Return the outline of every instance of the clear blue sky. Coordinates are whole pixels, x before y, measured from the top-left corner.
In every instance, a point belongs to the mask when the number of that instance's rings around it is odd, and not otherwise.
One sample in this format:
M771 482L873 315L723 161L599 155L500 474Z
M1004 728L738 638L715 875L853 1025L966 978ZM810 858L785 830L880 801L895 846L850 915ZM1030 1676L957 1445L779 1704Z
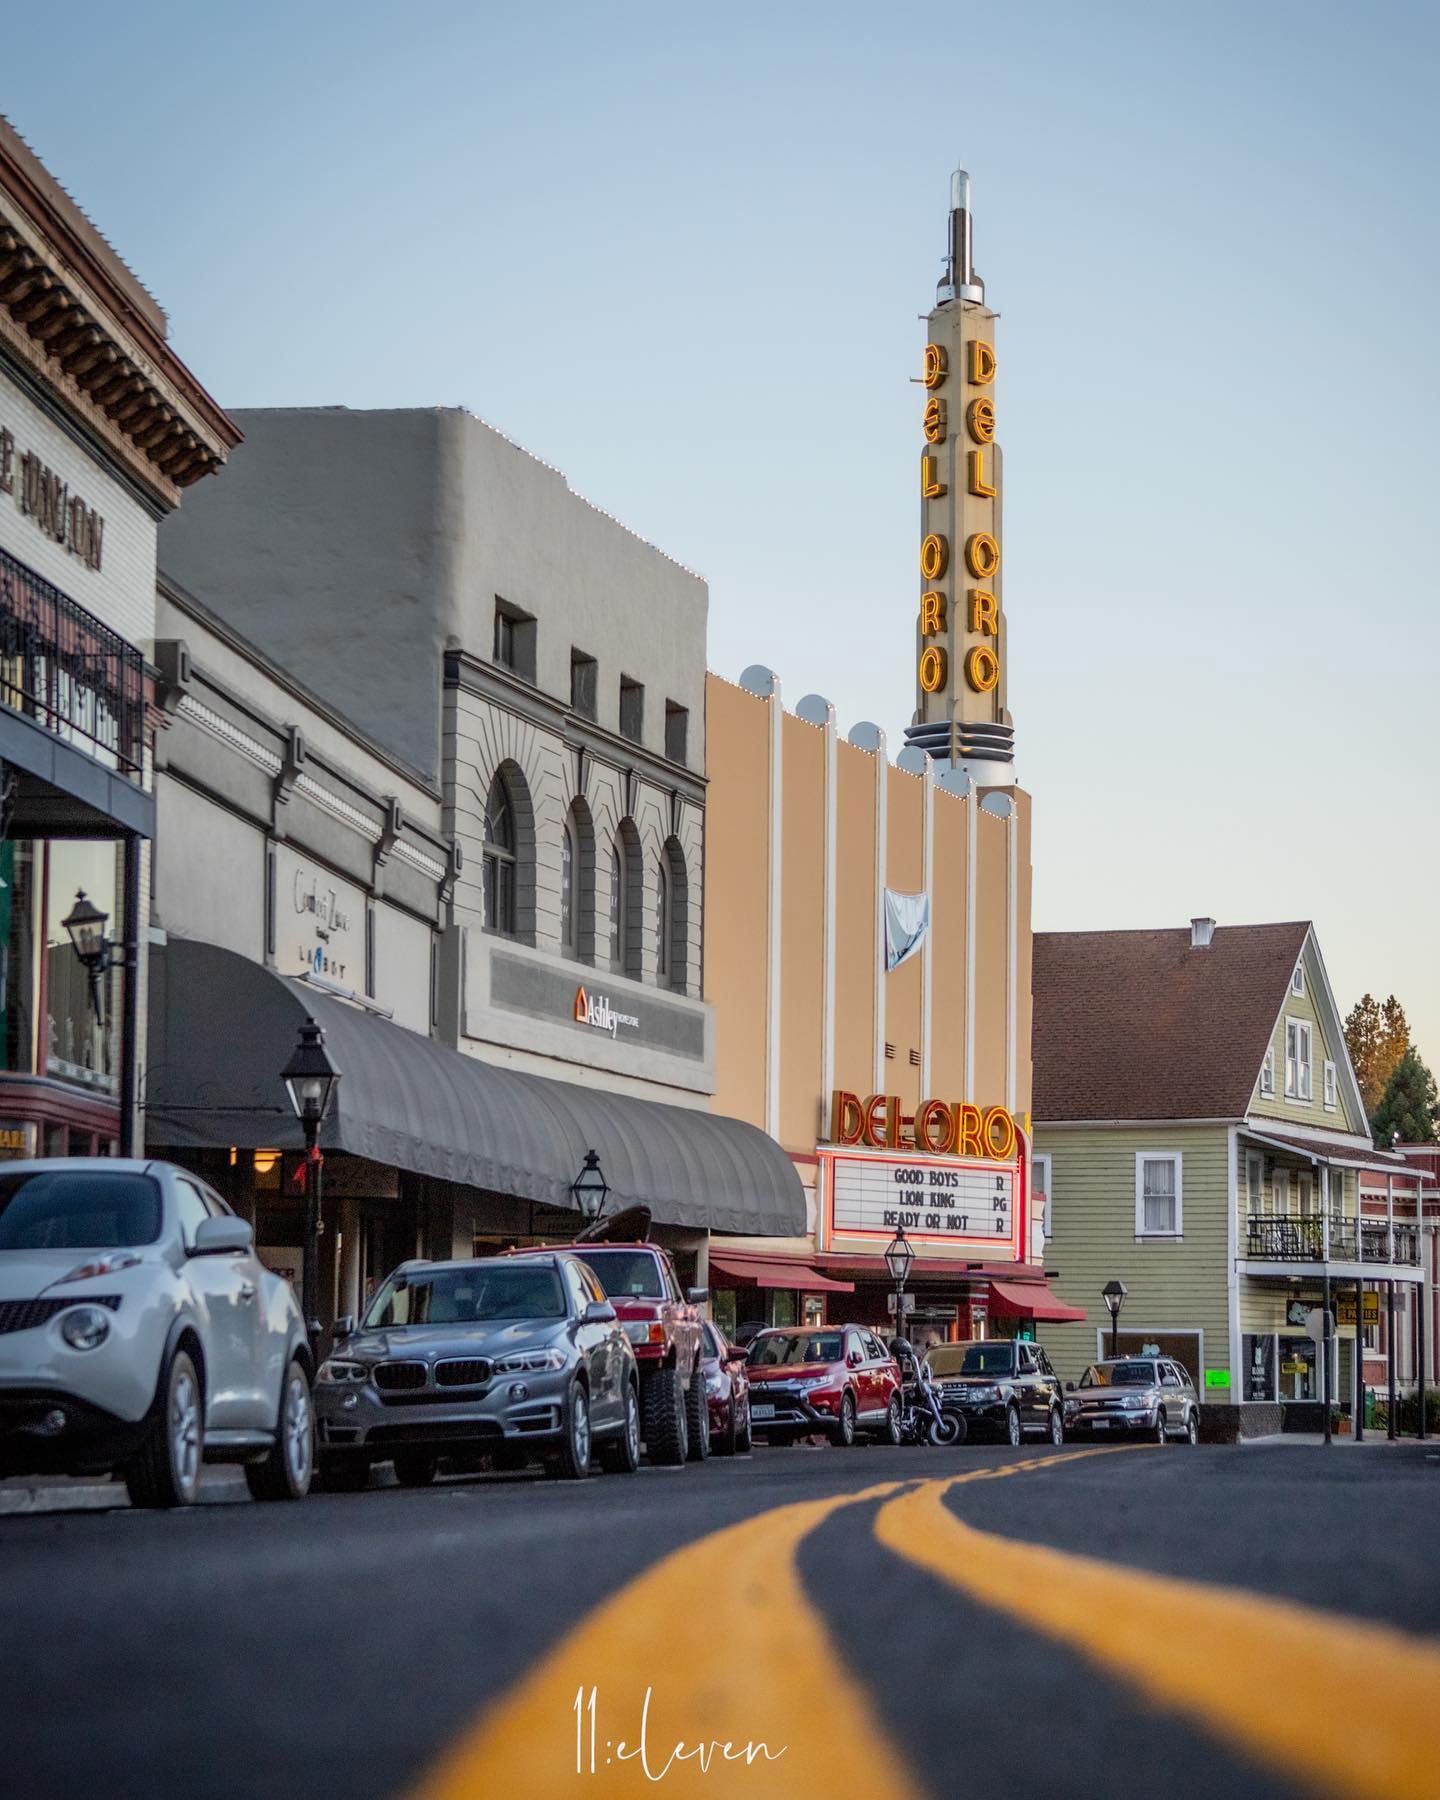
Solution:
M77 0L59 37L44 8L23 8L6 23L3 107L171 312L176 346L224 404L466 405L568 474L573 486L710 579L710 665L730 678L755 659L779 670L790 703L814 689L899 736L913 704L919 350L942 256L948 170L962 158L974 176L977 262L1001 316L998 397L1007 476L1006 595L1021 776L1036 798L1036 924L1048 929L1314 917L1342 1008L1364 989L1399 993L1433 1065L1440 1065L1437 536L1440 14L1433 5L999 4L908 11L850 4L675 6L356 4L102 7Z

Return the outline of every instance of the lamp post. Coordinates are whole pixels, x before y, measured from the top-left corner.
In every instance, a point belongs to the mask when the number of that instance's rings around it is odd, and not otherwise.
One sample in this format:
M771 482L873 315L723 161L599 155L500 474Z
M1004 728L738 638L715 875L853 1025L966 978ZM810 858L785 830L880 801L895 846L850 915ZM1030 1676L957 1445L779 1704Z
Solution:
M905 1286L914 1261L915 1251L905 1235L903 1223L897 1229L895 1236L887 1247L884 1254L888 1270L896 1289L896 1330L898 1336L905 1336L904 1302Z
M73 907L62 923L88 978L90 1003L98 1024L103 1028L105 1021L100 995L100 980L111 968L122 968L124 976L120 1030L119 1150L122 1157L134 1156L138 1044L137 945L132 942L116 942L106 934L109 915L91 901L83 890L78 890ZM125 904L133 939L139 912L139 863L137 841L129 835L125 840L124 867Z
M600 1167L598 1153L591 1148L585 1154L581 1170L570 1186L571 1196L587 1225L593 1223L600 1217L610 1190Z
M1102 1295L1111 1316L1111 1359L1118 1357L1118 1318L1129 1289L1122 1281L1115 1279L1107 1283L1102 1290Z
M302 1309L313 1348L317 1347L321 1329L319 1320L318 1271L323 1162L318 1143L320 1130L329 1110L334 1090L341 1076L325 1050L324 1033L313 1017L308 1017L300 1028L292 1054L281 1074L294 1112L303 1127L306 1153L304 1162L306 1203L302 1289Z

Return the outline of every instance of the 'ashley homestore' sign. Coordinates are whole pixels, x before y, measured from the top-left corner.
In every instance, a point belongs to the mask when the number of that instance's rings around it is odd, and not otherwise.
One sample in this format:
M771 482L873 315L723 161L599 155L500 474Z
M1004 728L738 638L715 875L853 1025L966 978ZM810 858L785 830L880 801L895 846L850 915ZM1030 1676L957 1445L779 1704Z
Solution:
M583 984L577 989L574 1006L575 1022L606 1032L614 1039L621 1028L639 1030L640 1021L637 1016L616 1011L607 996L589 993Z

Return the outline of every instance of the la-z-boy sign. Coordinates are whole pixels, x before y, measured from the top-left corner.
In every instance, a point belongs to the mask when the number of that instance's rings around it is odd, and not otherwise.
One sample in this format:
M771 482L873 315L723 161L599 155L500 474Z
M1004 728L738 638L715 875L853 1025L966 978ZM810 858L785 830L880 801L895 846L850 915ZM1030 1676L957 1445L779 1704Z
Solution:
M837 1156L830 1158L831 1225L834 1232L882 1236L888 1241L902 1224L911 1239L983 1244L988 1254L1012 1244L1016 1218L1016 1169L986 1164Z

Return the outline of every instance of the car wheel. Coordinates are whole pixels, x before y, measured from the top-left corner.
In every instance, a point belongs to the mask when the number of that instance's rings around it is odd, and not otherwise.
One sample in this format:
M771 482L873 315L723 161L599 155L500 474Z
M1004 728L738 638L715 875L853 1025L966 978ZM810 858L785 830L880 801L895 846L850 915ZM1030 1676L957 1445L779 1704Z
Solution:
M437 1473L438 1460L434 1454L413 1450L394 1454L393 1465L398 1483L403 1487L416 1488L432 1485Z
M643 1380L641 1396L643 1432L647 1455L651 1463L660 1466L681 1466L688 1457L688 1433L685 1402L677 1370L672 1366L653 1370Z
M1167 1431L1165 1413L1161 1408L1157 1412L1154 1430L1154 1440L1159 1446L1167 1443Z
M1193 1447L1198 1445L1200 1433L1199 1432L1198 1415L1192 1411L1187 1418L1186 1429L1186 1439L1189 1446Z
M565 1427L561 1449L547 1460L546 1471L554 1478L580 1480L591 1474L592 1433L589 1398L587 1391L579 1381L574 1381L570 1388L565 1408Z
M839 1418L833 1430L833 1441L837 1446L847 1448L854 1445L856 1437L856 1411L853 1395L847 1390L842 1396Z
M625 1420L622 1430L599 1447L599 1458L602 1468L609 1473L626 1474L636 1472L640 1462L640 1409L634 1383L626 1382Z
M892 1393L887 1409L886 1418L883 1434L883 1441L893 1446L898 1446L902 1440L902 1424L900 1403L898 1394Z
M176 1351L162 1377L155 1414L144 1443L122 1470L132 1506L167 1508L192 1504L197 1495L203 1458L203 1393L194 1362L186 1351Z
M711 1438L708 1401L702 1365L697 1359L686 1392L687 1427L689 1440L688 1459L699 1462L706 1460L711 1452Z
M310 1383L300 1363L292 1359L287 1366L278 1411L275 1444L262 1462L245 1465L245 1475L251 1496L258 1501L297 1500L308 1495L314 1468L314 1420Z
M1006 1440L1011 1447L1019 1447L1022 1442L1022 1428L1018 1408L1013 1405L1007 1407L1006 1424Z
M1052 1445L1061 1446L1065 1441L1065 1433L1063 1415L1060 1407L1052 1407L1049 1417L1049 1438Z
M735 1454L750 1454L753 1448L753 1435L748 1400L744 1401L744 1420L743 1427L737 1426L735 1436ZM732 1417L737 1403L732 1396Z

